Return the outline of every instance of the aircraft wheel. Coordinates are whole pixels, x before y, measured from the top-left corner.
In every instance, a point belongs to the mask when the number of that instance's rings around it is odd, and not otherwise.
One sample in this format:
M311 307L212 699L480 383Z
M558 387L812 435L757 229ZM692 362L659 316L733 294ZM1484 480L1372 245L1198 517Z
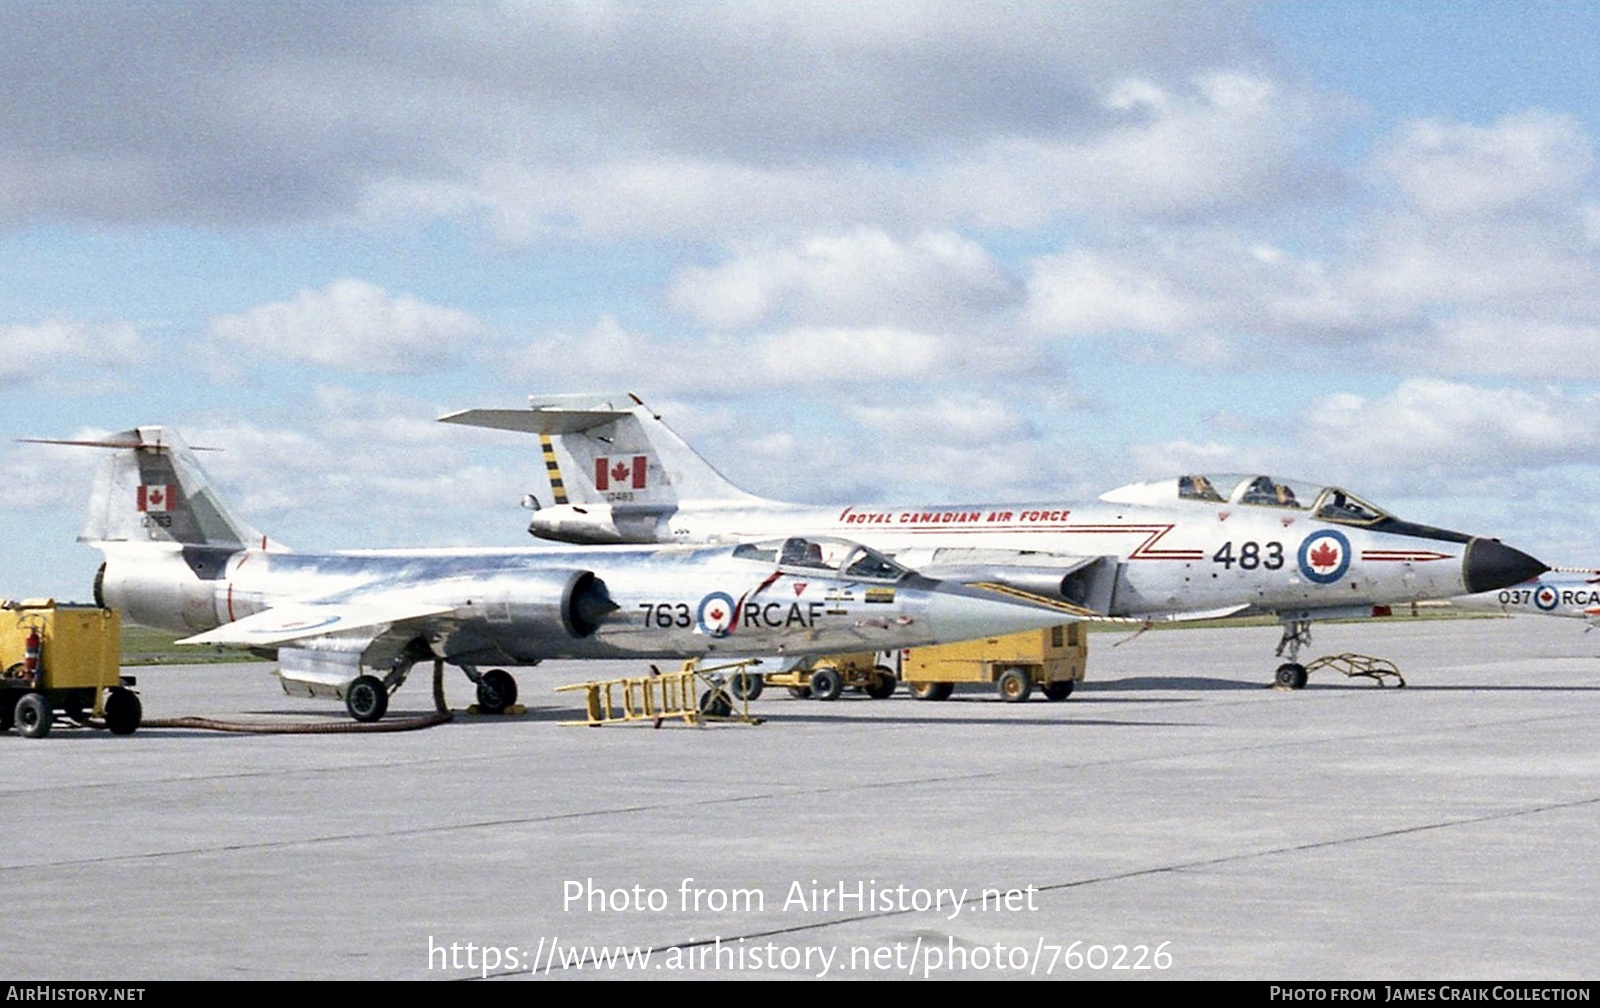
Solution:
M388 695L382 681L372 675L362 675L354 679L346 689L345 700L348 713L358 722L374 722L382 718L387 709Z
M503 669L492 669L482 674L476 685L478 709L483 713L498 714L503 712L516 701L518 693L516 679Z
M837 670L827 665L814 670L810 679L810 691L813 698L819 700L829 701L837 699L843 691L843 678Z
M14 722L19 733L26 738L45 738L49 733L53 723L53 710L49 701L44 695L36 692L30 692L23 695L17 702L14 709Z
M104 717L107 729L114 735L131 735L138 729L142 721L142 704L137 694L123 687L112 687L107 693L104 703Z
M729 690L735 698L746 701L752 701L758 699L764 691L764 678L760 673L746 672L739 672L732 676L729 682Z
M1298 690L1304 688L1307 682L1307 673L1305 667L1297 663L1284 663L1277 668L1275 675L1275 684L1285 688Z
M811 695L811 689L807 686L792 686L788 688L789 695L797 699L808 699Z
M721 689L713 689L703 692L699 699L698 709L701 714L711 717L730 717L733 709L731 698Z
M891 697L894 693L898 683L893 671L882 665L875 667L869 678L864 690L871 699L885 699Z
M1066 700L1073 691L1076 683L1072 680L1059 680L1041 684L1041 691L1049 701L1059 701Z
M1031 676L1024 668L1009 668L1002 673L997 681L997 690L1002 699L1008 702L1022 702L1028 700L1032 694L1033 684Z
M939 701L948 699L953 693L953 683L947 682L908 682L907 689L916 700Z

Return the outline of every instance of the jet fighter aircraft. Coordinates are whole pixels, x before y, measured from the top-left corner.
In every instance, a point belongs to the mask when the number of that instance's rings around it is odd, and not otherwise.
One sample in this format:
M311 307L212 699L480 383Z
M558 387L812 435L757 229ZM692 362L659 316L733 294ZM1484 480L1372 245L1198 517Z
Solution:
M1297 659L1315 620L1369 616L1388 604L1488 591L1520 583L1548 569L1543 563L1498 541L1406 521L1340 488L1257 474L1198 473L1121 487L1089 502L986 503L908 507L869 504L821 507L766 500L735 488L633 395L530 397L530 409L469 409L440 418L445 422L538 434L551 481L549 505L529 497L536 510L528 530L536 537L567 542L614 543L745 541L787 532L851 536L930 576L1009 589L1017 596L1067 603L1084 618L1191 619L1254 612L1272 613L1283 624L1275 681L1295 689L1305 684L1306 671Z
M1585 619L1591 628L1600 623L1600 570L1582 570L1561 568L1549 571L1530 581L1479 594L1456 597L1450 600L1452 607L1471 611L1497 613L1508 615L1538 615Z
M804 655L899 648L1060 624L1063 606L1016 600L928 579L868 548L833 536L788 536L737 545L397 550L326 553L293 552L228 514L184 440L172 429L146 425L89 444L114 450L98 478L82 540L105 555L94 585L96 601L145 626L192 634L179 643L237 645L276 655L285 691L340 697L357 720L377 720L416 661L458 664L477 685L479 707L499 712L515 700L517 682L501 668L478 672L480 664L528 666L547 658L653 658L722 655Z

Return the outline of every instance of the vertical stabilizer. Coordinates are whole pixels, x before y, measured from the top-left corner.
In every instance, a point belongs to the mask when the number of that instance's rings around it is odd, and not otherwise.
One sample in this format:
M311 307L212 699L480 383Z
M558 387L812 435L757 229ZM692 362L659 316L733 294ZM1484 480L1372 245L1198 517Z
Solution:
M115 449L100 467L80 541L92 544L115 542L169 542L189 546L208 546L228 549L265 548L269 543L259 531L230 515L210 485L191 448L170 427L142 426L110 436L103 441L75 443Z
M539 434L551 485L549 496L540 503L610 506L619 511L670 513L685 503L754 504L762 500L737 488L682 440L637 397L630 394L610 396L592 395L531 396L529 410L466 410L440 418L445 422Z

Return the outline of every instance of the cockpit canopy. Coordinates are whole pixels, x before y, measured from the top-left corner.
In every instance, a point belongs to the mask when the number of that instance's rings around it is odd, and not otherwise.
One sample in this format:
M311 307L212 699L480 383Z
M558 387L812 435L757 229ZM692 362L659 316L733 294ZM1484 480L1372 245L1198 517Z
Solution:
M733 557L776 564L781 567L809 569L855 580L897 581L909 574L909 570L874 550L854 542L837 537L796 537L738 545L733 552Z
M1264 475L1225 473L1221 474L1192 474L1120 487L1101 496L1102 500L1112 503L1163 505L1179 500L1266 507L1304 512L1321 520L1348 524L1369 525L1391 518L1389 514L1340 488Z

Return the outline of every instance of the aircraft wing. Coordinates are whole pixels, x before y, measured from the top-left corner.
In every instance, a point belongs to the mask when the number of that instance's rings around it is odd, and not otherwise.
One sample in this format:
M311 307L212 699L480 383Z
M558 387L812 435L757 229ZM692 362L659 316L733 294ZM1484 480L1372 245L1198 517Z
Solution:
M397 599L392 601L320 603L298 603L276 606L209 631L179 640L178 644L217 644L254 647L274 647L284 643L381 627L404 621L451 612L454 606L422 602L412 599Z

